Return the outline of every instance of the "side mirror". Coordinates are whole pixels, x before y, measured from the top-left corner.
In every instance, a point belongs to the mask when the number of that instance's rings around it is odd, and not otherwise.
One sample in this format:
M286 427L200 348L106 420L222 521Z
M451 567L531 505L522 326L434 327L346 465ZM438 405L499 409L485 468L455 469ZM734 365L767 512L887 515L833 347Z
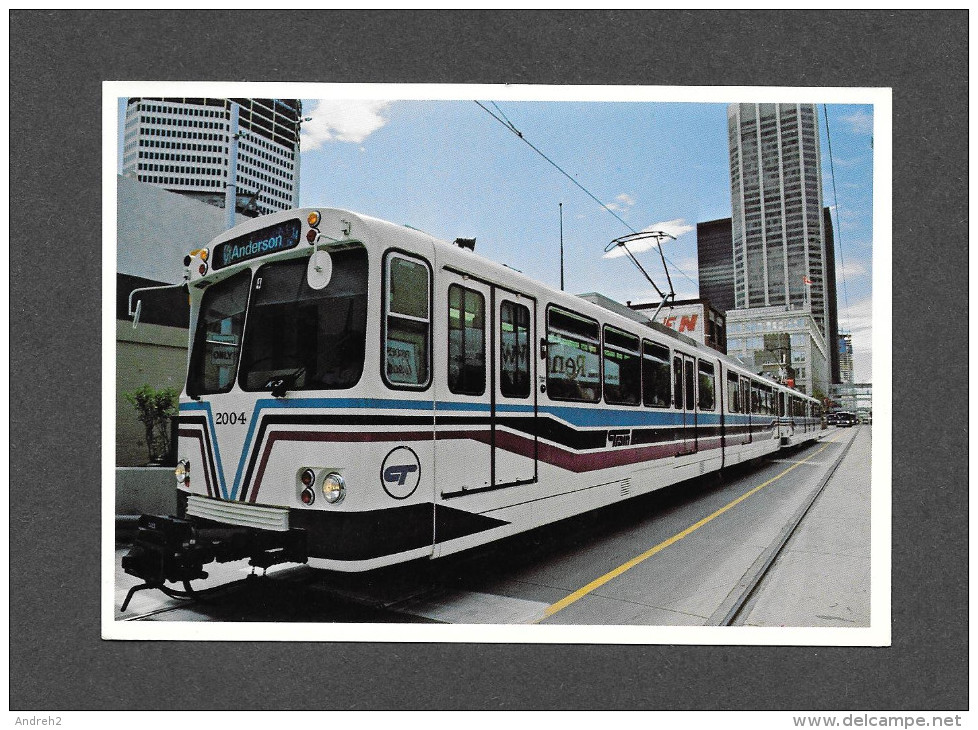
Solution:
M132 328L136 329L138 325L140 317L142 301L138 299L136 303L135 311L130 313L133 317L133 321Z

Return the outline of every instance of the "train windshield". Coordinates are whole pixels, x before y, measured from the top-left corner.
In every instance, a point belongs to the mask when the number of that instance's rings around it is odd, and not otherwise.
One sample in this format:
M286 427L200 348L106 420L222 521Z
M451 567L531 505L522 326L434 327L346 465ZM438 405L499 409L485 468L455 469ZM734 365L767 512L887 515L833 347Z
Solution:
M228 392L233 386L238 364L251 278L250 271L243 271L213 285L205 291L199 314L188 375L187 392L192 395Z
M307 256L267 264L257 269L252 283L239 380L244 391L260 391L281 388L289 390L338 389L353 387L361 377L364 363L367 304L367 254L363 247L330 252L328 261L316 271L329 271L325 276L314 274Z

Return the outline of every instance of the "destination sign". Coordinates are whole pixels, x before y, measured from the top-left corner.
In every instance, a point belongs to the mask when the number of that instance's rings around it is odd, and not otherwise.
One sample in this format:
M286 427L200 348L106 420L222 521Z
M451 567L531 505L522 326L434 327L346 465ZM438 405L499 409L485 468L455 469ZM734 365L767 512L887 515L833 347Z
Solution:
M297 246L300 240L302 226L300 220L295 219L255 231L217 245L212 258L212 265L215 270L265 255L291 249Z

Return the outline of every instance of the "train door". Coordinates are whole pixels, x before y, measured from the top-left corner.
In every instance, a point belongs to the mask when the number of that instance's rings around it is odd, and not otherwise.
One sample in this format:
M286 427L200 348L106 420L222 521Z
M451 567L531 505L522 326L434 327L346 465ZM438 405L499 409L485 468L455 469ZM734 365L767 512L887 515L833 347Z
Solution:
M752 419L753 407L751 393L750 382L748 378L740 376L740 401L742 405L743 413L747 414L747 431L744 443L752 443L753 439L753 426Z
M491 425L492 429L492 481L495 486L522 484L536 481L538 446L536 431L537 401L535 383L538 358L533 356L533 345L535 341L536 303L534 299L494 288L493 293L495 321L492 355L494 376Z
M493 323L492 292L488 285L446 271L436 279L434 336L436 397L435 408L436 437L435 452L437 492L444 497L492 487L492 410L493 392L491 358Z
M794 435L795 429L795 423L793 417L793 399L788 396L785 392L778 393L779 405L779 411L778 411L780 430L780 436L790 438Z
M695 361L693 357L677 352L673 360L674 376L675 404L680 413L679 426L681 433L677 455L687 455L697 452L696 383L697 378Z

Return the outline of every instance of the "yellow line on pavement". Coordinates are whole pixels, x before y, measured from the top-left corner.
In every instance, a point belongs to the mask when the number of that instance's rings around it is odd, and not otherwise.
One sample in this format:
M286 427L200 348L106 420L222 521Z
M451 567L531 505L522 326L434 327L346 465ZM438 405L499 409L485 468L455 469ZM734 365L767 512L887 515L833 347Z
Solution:
M711 521L734 507L767 486L780 479L799 466L807 462L823 451L839 437L836 436L804 460L798 461L774 477L747 492L699 521L596 579L545 609L543 617L536 622L537 623L550 617L644 561L691 534Z

